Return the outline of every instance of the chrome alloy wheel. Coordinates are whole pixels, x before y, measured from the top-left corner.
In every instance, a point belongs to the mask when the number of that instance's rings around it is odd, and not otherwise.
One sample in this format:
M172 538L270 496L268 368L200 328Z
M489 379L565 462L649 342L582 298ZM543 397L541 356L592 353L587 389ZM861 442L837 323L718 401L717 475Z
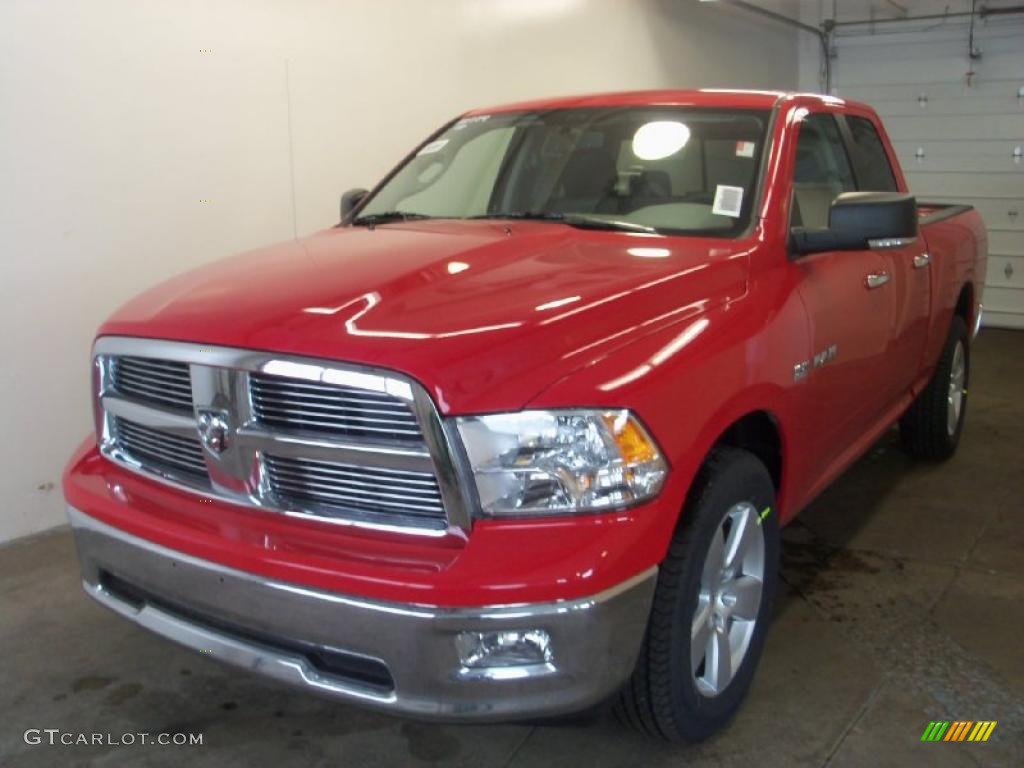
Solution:
M959 340L955 348L950 369L950 376L948 394L947 423L947 431L949 436L953 436L956 432L962 410L965 391L966 359L963 343Z
M709 546L702 572L697 606L693 617L691 633L691 671L698 691L704 696L714 697L726 689L743 661L754 632L761 603L765 565L765 538L756 508L750 502L739 502L729 509L718 526Z

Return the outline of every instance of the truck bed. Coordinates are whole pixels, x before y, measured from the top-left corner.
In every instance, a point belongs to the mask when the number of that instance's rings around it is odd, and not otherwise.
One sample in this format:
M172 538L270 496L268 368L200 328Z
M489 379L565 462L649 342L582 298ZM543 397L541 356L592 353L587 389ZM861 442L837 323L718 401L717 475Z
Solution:
M919 224L924 225L934 223L960 214L973 209L974 207L968 204L919 202L917 206L918 210Z

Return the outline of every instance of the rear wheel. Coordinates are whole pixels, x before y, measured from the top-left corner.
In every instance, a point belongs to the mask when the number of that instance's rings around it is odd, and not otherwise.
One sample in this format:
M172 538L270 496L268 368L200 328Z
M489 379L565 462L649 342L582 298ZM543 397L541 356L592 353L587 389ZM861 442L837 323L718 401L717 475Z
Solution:
M957 449L962 431L966 410L970 360L967 327L962 317L954 316L944 350L931 380L900 421L901 440L912 455L929 460L942 460L950 458Z
M777 582L779 533L771 476L757 458L742 449L719 449L712 455L699 476L696 495L688 504L661 568L647 632L635 672L621 694L615 708L622 720L644 732L674 741L704 739L723 726L735 712L749 688L761 653Z

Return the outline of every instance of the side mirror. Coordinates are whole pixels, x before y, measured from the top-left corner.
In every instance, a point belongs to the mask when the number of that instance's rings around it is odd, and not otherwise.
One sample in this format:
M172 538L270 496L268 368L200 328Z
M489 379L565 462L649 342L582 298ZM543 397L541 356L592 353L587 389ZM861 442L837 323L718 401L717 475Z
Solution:
M809 229L795 226L791 232L792 247L798 255L819 252L841 250L862 250L873 248L896 247L916 238L918 233L918 219L916 198L910 194L886 192L850 192L839 195L831 204L828 229Z
M368 190L361 188L354 188L345 192L341 197L340 208L341 219L344 221L368 194Z

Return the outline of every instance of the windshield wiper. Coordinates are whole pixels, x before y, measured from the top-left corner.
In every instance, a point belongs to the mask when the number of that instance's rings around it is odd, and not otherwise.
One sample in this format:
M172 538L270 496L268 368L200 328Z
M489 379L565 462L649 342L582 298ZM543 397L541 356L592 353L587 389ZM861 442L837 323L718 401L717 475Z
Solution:
M598 216L592 216L581 214L565 214L562 220L568 225L581 228L627 231L634 231L652 233L657 231L653 227L623 220L604 219Z
M488 219L523 219L546 220L560 220L564 214L525 211L517 212L512 212L500 212L474 215L466 218L471 220Z
M472 219L509 219L554 221L580 228L626 231L635 231L652 233L657 231L652 227L622 220L606 219L596 215L573 213L551 212L499 212L479 215L468 217Z
M365 225L371 227L381 224L397 221L405 221L429 219L434 217L423 214L395 210L374 214L368 214L355 218L352 222L353 225Z

